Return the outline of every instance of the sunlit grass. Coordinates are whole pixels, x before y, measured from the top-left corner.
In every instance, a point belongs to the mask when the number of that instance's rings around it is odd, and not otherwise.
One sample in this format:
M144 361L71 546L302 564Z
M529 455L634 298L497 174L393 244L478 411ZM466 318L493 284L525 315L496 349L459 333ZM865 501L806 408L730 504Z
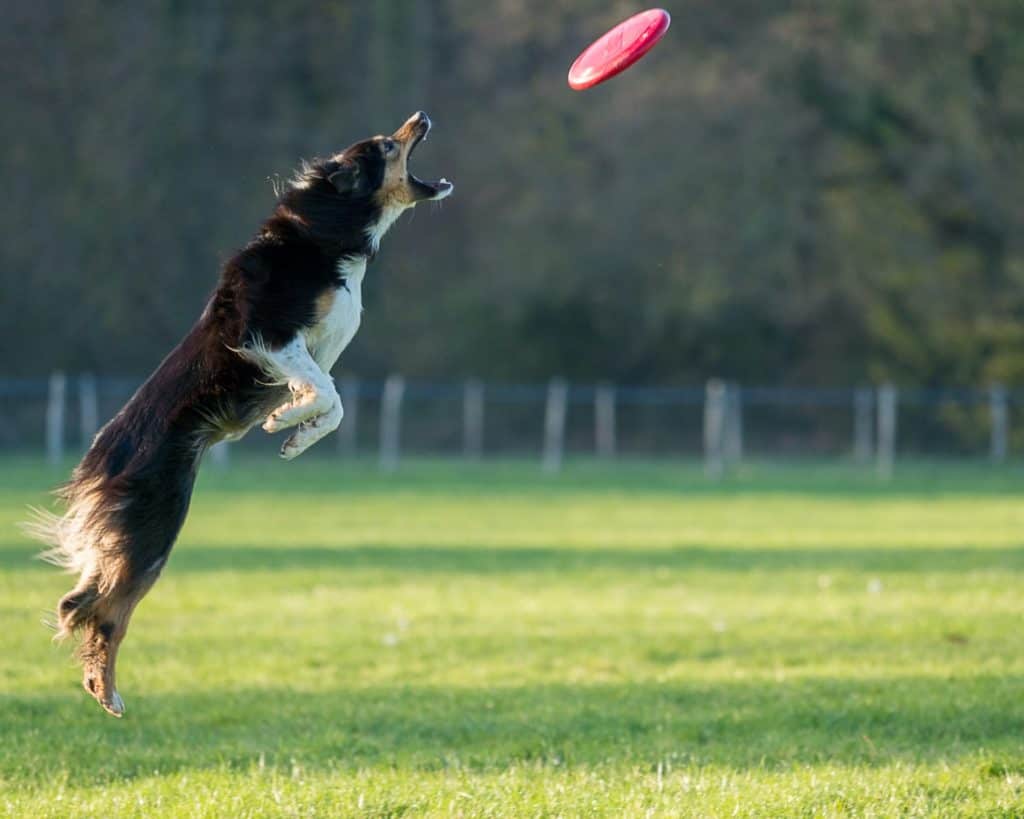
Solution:
M551 479L524 462L474 466L411 462L394 476L380 476L366 463L347 466L312 458L305 463L241 462L225 473L204 472L189 521L164 576L134 617L118 673L129 712L122 722L108 717L81 690L66 646L52 646L39 621L68 587L68 579L29 558L35 549L11 525L61 476L28 461L0 461L0 807L15 816L290 815L1021 815L1024 811L1024 514L1016 471L928 464L908 469L888 488L851 469L753 467L721 485L709 487L694 466L579 464Z

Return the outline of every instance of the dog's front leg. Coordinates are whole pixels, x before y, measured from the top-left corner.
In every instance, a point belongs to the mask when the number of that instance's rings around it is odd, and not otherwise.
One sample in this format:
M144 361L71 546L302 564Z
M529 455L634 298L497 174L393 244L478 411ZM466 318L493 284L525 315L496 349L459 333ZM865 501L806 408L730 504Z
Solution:
M343 408L332 379L322 371L310 354L304 338L300 335L279 350L268 354L275 368L285 379L291 393L291 400L273 410L262 425L265 431L272 433L297 425L298 429L283 444L280 453L283 458L291 460L339 426L343 416Z
M340 398L335 391L332 403L327 411L299 424L298 429L285 442L282 446L280 454L284 459L289 460L297 456L338 427L343 417L343 409Z

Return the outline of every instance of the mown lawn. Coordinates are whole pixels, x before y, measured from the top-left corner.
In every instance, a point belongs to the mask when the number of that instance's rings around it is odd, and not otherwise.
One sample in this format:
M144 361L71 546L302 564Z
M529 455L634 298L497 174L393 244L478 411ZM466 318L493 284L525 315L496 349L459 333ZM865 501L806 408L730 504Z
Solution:
M31 558L35 548L13 526L61 475L27 460L0 460L0 811L15 816L734 816L1024 816L1024 471L927 464L904 470L887 488L850 469L754 467L716 487L705 483L694 466L571 464L563 476L543 478L532 464L405 464L396 476L381 476L367 463L344 465L323 458L241 461L225 473L203 472L189 521L162 579L139 609L122 652L118 676L128 715L115 721L82 692L67 646L53 646L40 623L70 580Z

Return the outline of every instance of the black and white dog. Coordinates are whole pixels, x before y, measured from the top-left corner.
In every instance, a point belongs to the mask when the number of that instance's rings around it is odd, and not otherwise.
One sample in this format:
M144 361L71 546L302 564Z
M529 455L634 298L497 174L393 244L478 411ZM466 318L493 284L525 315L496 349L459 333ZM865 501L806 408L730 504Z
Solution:
M384 234L403 211L422 201L444 199L454 188L448 181L424 182L408 172L408 157L431 128L429 117L418 111L393 134L357 142L332 158L305 165L280 196L275 209L251 243L224 265L219 284L195 326L99 435L59 495L66 504L64 515L44 514L29 528L52 547L43 556L80 576L75 588L60 600L57 612L58 637L81 632L78 654L84 668L83 685L111 715L122 716L125 707L115 685L115 661L133 609L159 576L187 513L202 452L218 441L238 439L259 421L267 432L296 428L281 448L281 456L291 460L337 427L344 412L329 372L360 326L362 277Z

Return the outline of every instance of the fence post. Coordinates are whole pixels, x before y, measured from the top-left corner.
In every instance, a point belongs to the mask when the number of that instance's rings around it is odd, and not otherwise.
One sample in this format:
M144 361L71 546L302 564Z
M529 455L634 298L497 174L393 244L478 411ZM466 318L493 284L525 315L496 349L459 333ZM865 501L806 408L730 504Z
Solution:
M743 454L743 437L742 392L739 384L727 384L725 398L726 403L725 410L726 414L723 435L722 454L725 465L732 466L737 465L741 462Z
M854 440L853 453L855 462L859 464L866 464L871 460L873 449L873 424L872 415L874 404L873 392L871 388L858 388L854 394Z
M595 440L597 455L603 458L610 458L615 456L616 448L616 393L614 385L603 383L597 386L595 390Z
M484 386L482 382L476 379L469 379L464 383L463 408L463 442L464 456L469 459L478 460L482 457L484 434Z
M81 445L83 449L88 449L98 429L98 395L96 377L91 373L84 373L79 376L79 414Z
M397 468L400 454L400 440L401 408L405 386L404 378L400 375L389 375L385 382L381 402L379 467L385 471L393 471Z
M704 449L705 473L708 478L716 480L721 478L724 472L724 434L726 419L726 386L722 380L712 379L707 382L705 390L704 419Z
M876 468L879 477L885 479L891 478L894 465L896 433L897 429L897 388L889 383L878 387L877 404L877 431L878 435L877 448Z
M60 371L55 371L50 375L48 390L48 401L46 413L46 445L47 461L54 466L58 464L63 460L64 450L66 375Z
M542 466L544 471L548 473L554 473L560 470L563 458L565 426L567 410L568 386L565 380L561 378L553 378L549 384L547 395L545 414L544 442Z
M338 451L342 454L354 456L357 451L359 381L355 378L345 378L340 381L339 394L342 402L344 413L343 419L337 433L337 441Z
M1005 461L1008 453L1009 419L1007 390L1002 384L995 384L990 387L989 393L991 424L990 457L993 462L1001 463Z

